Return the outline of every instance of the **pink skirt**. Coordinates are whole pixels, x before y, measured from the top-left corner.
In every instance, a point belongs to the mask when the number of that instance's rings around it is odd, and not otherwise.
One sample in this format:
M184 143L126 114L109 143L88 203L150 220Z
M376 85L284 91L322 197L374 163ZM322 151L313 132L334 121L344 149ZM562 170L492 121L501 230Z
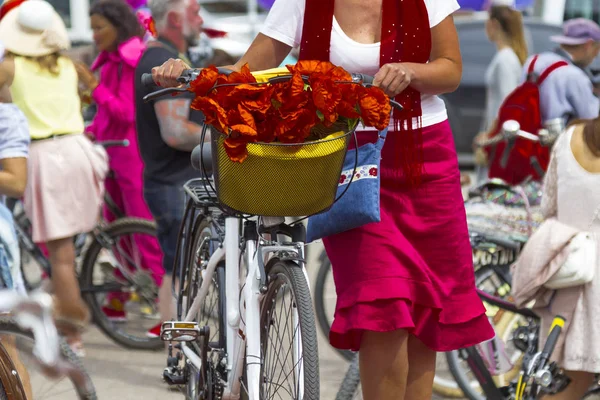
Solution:
M28 166L28 181L24 198L25 211L32 224L32 237L35 242L40 243L71 237L79 233L91 231L97 222L100 214L100 208L103 203L104 181L108 168L108 161L106 153L101 147L93 145L83 134L72 134L31 142Z
M413 189L406 186L402 172L394 159L395 133L388 134L382 155L381 168L381 221L324 239L325 248L332 264L337 296L335 317L330 334L330 341L333 346L342 349L359 350L364 330L381 332L405 329L434 351L449 351L474 345L494 337L494 332L487 319L484 307L476 292L473 264L461 189L457 157L449 122L423 128L423 145L425 170L420 187ZM376 141L376 134L360 133L359 142Z

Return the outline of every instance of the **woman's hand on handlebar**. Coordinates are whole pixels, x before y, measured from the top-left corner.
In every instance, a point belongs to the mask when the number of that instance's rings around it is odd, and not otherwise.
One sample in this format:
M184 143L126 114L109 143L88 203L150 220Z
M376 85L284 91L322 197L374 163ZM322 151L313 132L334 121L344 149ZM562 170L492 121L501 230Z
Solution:
M154 81L157 85L165 88L176 87L181 86L181 83L177 81L177 77L178 79L184 71L190 69L191 67L181 60L172 58L163 63L161 66L152 68L152 76Z
M393 98L405 90L411 83L415 72L405 64L401 63L389 63L383 65L379 71L374 75L373 85L379 87L391 98Z

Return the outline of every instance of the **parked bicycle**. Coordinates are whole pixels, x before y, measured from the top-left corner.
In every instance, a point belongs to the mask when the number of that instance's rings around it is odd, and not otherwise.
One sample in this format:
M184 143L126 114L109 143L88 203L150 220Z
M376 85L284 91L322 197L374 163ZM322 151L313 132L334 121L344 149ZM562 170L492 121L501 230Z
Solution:
M65 398L72 390L80 400L96 400L97 396L92 382L82 363L64 340L60 338L52 318L52 300L49 294L41 292L32 293L28 296L23 296L11 290L0 290L0 312L7 313L0 316L0 400L26 400L52 398ZM14 362L16 356L24 364L27 376L21 376L23 369L18 367L19 362ZM67 376L68 381L58 379Z
M75 237L75 246L78 263L77 269L82 296L89 306L94 321L105 334L117 343L128 348L145 350L164 348L160 338L148 338L145 333L156 323L155 319L158 288L150 272L143 267L140 253L137 248L135 238L144 235L156 237L156 226L154 222L138 218L126 217L106 191L104 198L106 205L117 219L110 224L100 220L92 232L80 234ZM22 270L27 289L31 290L39 288L43 281L51 276L51 263L40 246L33 242L30 232L31 224L18 200L12 199L10 206L13 211L21 252ZM127 315L123 320L117 321L108 318L102 309L109 294L126 298ZM128 140L116 140L97 143L106 148L114 146L128 146Z
M187 399L236 398L255 400L272 397L309 400L319 398L319 370L317 341L313 310L305 264L305 228L300 222L286 224L283 216L250 218L249 214L276 215L270 207L285 209L285 202L274 204L260 199L261 186L254 189L255 197L243 200L253 205L255 212L248 212L244 205L224 205L221 191L228 186L222 180L225 172L222 160L228 160L223 148L223 136L213 130L210 151L203 151L204 138L192 157L192 163L198 166L206 178L214 172L214 179L198 179L184 185L189 198L181 230L175 272L179 279L177 321L164 322L161 335L164 340L179 342L169 350L181 350L169 359L170 364L164 375L168 382L185 386ZM263 152L283 151L291 146L281 143L269 143L263 148L257 143L251 145ZM185 91L186 87L159 90L146 96L147 101L171 93ZM186 86L198 76L199 71L189 69L179 79ZM373 78L353 73L352 84L364 84ZM270 78L269 83L289 81L291 74ZM150 74L141 79L146 84L153 84ZM345 153L350 130L344 136L345 146L340 149ZM323 139L310 145L330 143L331 139ZM243 167L246 162L239 167L240 178L245 179ZM306 215L296 209L290 216ZM287 149L288 160L294 161ZM292 144L296 149L303 144ZM294 170L293 162L287 168ZM275 360L280 356L287 357L282 360ZM287 186L298 184L292 181ZM230 191L239 188L230 186Z

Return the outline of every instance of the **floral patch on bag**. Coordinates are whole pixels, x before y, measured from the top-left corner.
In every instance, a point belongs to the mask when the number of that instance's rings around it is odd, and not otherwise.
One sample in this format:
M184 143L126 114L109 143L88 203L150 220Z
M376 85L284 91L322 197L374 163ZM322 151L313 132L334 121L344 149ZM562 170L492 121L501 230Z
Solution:
M378 165L364 165L357 167L355 172L353 182L363 179L376 179L378 175ZM340 177L339 186L343 186L349 184L352 178L352 174L355 170L353 169L343 171Z

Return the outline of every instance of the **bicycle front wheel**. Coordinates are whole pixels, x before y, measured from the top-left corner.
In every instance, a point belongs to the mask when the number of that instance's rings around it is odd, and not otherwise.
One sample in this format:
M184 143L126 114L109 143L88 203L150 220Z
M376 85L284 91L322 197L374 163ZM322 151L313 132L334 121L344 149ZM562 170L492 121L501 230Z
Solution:
M312 301L307 282L302 268L293 262L274 260L268 264L266 269L269 277L269 285L261 305L261 341L262 357L260 398L264 400L276 399L295 400L316 400L320 399L318 348Z
M32 331L24 330L10 317L0 317L0 381L2 385L2 392L0 392L0 400L7 398L18 400L59 398L64 399L97 400L97 397L94 386L80 359L75 355L67 343L61 339L60 350L62 360L68 364L73 371L72 375L67 379L56 378L46 375L39 366L37 359L33 353L34 345L34 337ZM10 397L1 397L9 393Z
M130 349L151 350L163 349L164 345L159 337L149 337L147 333L160 321L157 308L158 288L153 275L146 267L138 244L156 239L156 224L152 221L128 217L118 219L94 234L94 238L84 255L80 277L80 284L83 297L90 307L94 320L102 331L115 342ZM111 306L116 303L118 308Z
M362 399L362 393L360 383L360 378L359 359L358 354L356 354L349 367L340 386L340 388L336 396L335 400L357 400Z

